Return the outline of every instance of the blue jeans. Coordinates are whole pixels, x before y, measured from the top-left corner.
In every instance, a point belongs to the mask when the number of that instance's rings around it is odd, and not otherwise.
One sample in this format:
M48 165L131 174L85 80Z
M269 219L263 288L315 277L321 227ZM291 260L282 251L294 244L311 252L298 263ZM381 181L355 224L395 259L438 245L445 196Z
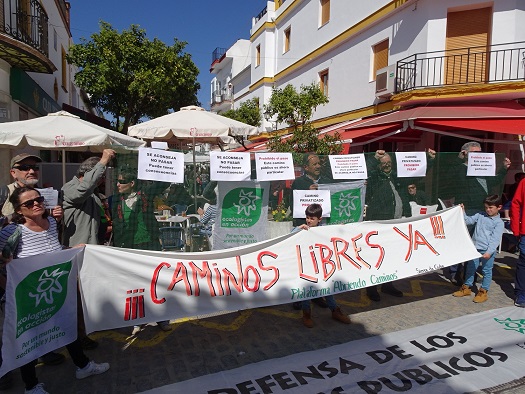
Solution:
M515 282L515 287L514 292L516 297L520 295L525 296L525 236L521 235L519 239L519 243L518 243L520 254L519 252L519 257L516 265Z
M327 304L330 310L333 311L338 307L335 300L334 296L330 295L326 295L328 296L324 296ZM310 306L311 300L303 300L305 301L301 301L301 304L302 310L310 310Z
M492 278L492 273L494 261L496 255L496 251L487 259L482 258L477 258L467 262L466 265L466 269L465 280L464 284L470 287L473 285L476 271L480 264L482 264L482 270L483 278L482 283L480 287L488 291L489 289ZM478 252L483 253L483 252L478 250Z

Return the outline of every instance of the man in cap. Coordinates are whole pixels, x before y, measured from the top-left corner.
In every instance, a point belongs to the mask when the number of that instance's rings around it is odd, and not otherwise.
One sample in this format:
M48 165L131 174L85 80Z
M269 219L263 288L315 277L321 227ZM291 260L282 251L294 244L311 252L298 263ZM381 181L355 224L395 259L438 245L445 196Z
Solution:
M39 180L39 168L38 163L42 162L42 160L39 156L27 153L23 153L12 157L10 165L10 173L14 180L15 181L7 186L8 191L6 200L2 208L2 215L9 218L14 212L14 208L9 201L9 198L13 191L17 188L25 186L35 188ZM51 215L58 221L60 221L63 215L63 210L60 206L56 206L51 210Z

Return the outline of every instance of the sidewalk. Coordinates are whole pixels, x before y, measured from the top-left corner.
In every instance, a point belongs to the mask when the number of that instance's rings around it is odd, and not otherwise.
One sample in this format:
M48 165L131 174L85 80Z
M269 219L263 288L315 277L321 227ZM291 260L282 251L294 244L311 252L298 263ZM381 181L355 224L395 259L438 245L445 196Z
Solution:
M365 289L336 295L336 299L345 313L349 313L353 324L345 325L332 320L329 310L313 306L312 314L315 324L314 328L308 329L300 322L301 312L293 310L290 304L243 311L191 321L172 322L173 331L165 332L154 326L148 326L135 337L130 337L132 327L96 333L89 336L100 343L99 348L85 353L97 362L109 362L112 368L105 374L79 381L74 378L75 367L69 358L60 366L41 366L37 368L40 381L46 383L46 389L51 393L135 393L208 374L266 360L306 351L320 349L354 340L415 327L460 316L512 305L514 269L517 258L514 254L502 253L497 256L488 302L476 304L465 298L457 298L450 295L458 288L445 280L438 272L396 282L396 286L406 294L402 299L383 294L380 302L371 302L366 296ZM15 371L15 387L3 393L23 393L24 389L18 371Z

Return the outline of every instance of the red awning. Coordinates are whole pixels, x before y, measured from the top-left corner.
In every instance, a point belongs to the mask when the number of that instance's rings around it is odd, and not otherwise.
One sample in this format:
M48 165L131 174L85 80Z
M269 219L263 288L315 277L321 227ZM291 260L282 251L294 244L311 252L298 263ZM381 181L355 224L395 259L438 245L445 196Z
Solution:
M477 130L489 132L509 134L525 134L525 107L515 101L505 101L507 102L481 103L473 105L428 106L405 109L363 119L349 126L343 126L331 132L332 134L336 131L340 134L341 140L355 139L367 135L385 135L401 130L445 131L464 130Z

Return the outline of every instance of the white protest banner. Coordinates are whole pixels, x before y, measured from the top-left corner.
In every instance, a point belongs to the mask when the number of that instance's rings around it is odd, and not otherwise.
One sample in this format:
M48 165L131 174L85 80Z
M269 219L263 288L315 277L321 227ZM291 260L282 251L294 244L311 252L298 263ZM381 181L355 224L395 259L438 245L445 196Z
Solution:
M342 224L358 222L363 220L364 207L366 188L364 180L325 184L319 184L319 190L326 190L330 191L331 211L328 221L329 224Z
M450 320L363 339L276 359L271 359L233 369L218 372L144 392L158 394L194 392L212 394L262 393L285 394L321 393L344 394L361 393L365 394L402 393L412 394L523 393L525 388L523 373L525 369L525 308L507 307L464 316Z
M396 156L397 172L397 177L422 177L426 176L427 165L427 161L426 152L395 152Z
M42 196L45 198L45 209L52 209L56 206L58 205L58 198L59 194L58 190L54 189L50 187L51 188L44 188L40 189L40 188L36 189L40 194Z
M333 177L333 179L367 179L367 170L365 157L362 153L360 154L336 155L329 155L329 159Z
M232 311L294 302L353 290L426 273L481 256L473 244L464 222L462 208L456 207L438 213L412 218L378 222L369 221L339 225L317 227L250 245L217 251L194 253L172 253L125 249L94 245L86 245L80 273L84 315L87 331L91 332L171 319L203 315L226 310Z
M146 148L139 148L138 163L138 179L168 182L173 183L184 183L184 154L179 152L163 151L158 149Z
M218 196L217 217L213 229L213 249L224 249L251 244L265 240L267 223L268 207L269 182L263 182L246 181L242 182L218 182Z
M210 154L210 179L213 181L244 181L250 179L251 173L250 153L246 152L220 152L212 151Z
M305 218L305 211L307 207L311 204L316 203L321 205L323 210L323 217L330 217L331 210L330 191L328 190L321 190L321 188L318 190L293 190L293 209L292 214L293 218Z
M2 339L2 364L0 368L0 376L45 354L72 342L77 338L77 294L78 260L82 258L84 248L74 248L57 252L40 254L35 256L17 259L7 264L7 279L5 315Z
M290 180L295 179L295 175L292 154L290 153L255 153L255 160L257 179L259 181L284 180Z
M495 176L496 170L496 166L495 153L469 152L468 157L467 176L475 176L479 177L486 176Z

